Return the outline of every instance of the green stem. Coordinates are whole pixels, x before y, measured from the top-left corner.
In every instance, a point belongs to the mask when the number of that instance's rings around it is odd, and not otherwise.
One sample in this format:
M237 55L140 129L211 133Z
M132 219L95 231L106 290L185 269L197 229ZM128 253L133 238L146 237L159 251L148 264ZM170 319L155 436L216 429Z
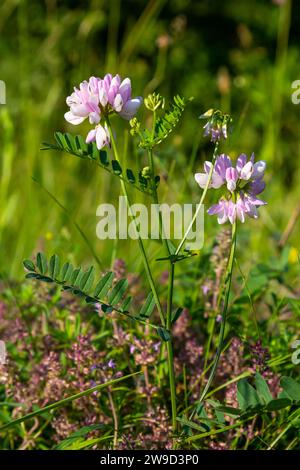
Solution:
M203 369L204 371L206 370L209 358L209 354L213 338L215 329L216 321L216 312L214 312L214 316L208 324L210 327L209 337L206 345L206 349L204 361L204 365ZM203 377L203 381L205 378L205 374ZM201 385L203 382L202 380Z
M172 421L172 425L173 433L175 434L177 430L177 416L176 393L174 362L172 339L172 335L167 343L167 357L169 381L170 386ZM174 282L175 266L170 260L170 269L168 285L168 299L167 304L166 327L171 335L172 321L172 316L173 294ZM152 188L153 197L155 204L159 205L157 190L155 182L155 176L153 156L153 151L151 148L148 153L151 172ZM167 256L171 254L167 240L164 235L162 217L159 210L159 231L162 242L164 244ZM154 112L153 121L153 130L155 126L155 114Z
M134 216L131 210L131 205L126 186L124 181L121 179L121 187L124 195L126 199L126 202L130 215L134 221L135 226L138 237L138 242L139 246L142 256L147 277L155 300L160 317L162 324L165 325L165 320L161 305L156 288L152 274L150 268L143 242L138 231ZM106 119L110 134L112 146L116 160L120 163L120 161L115 141L113 134L112 128L108 116Z
M116 450L117 448L118 438L119 428L119 424L118 417L115 405L113 398L113 396L110 389L108 389L108 395L112 413L113 418L114 430L113 449Z
M149 148L148 153L149 161L151 174L152 190L152 194L154 202L159 207L159 203L157 191L155 180L155 173L153 155L153 150ZM171 253L169 247L168 242L164 234L163 224L161 211L160 211L158 207L159 228L159 231L160 237L165 248L167 256L170 256Z
M172 340L172 336L167 343L168 368L170 388L171 399L172 421L172 429L175 434L177 430L177 417L176 394L175 376L174 363L173 349ZM169 279L168 298L166 324L167 331L171 331L172 323L172 302L173 298L174 278L174 274L175 266L171 262Z
M233 266L236 244L236 229L237 225L236 220L232 227L232 237L231 248L228 261L225 277L225 294L224 303L222 311L222 321L219 336L218 346L214 362L206 385L199 399L199 403L202 403L206 395L215 376L215 375L221 354L224 339L227 313L232 276Z
M279 435L273 441L269 446L267 449L268 450L272 450L277 443L288 431L293 425L293 423L289 423Z
M175 255L178 255L181 250L192 227L201 209L212 178L214 167L219 145L219 141L216 141L212 159L212 165L210 171L208 175L208 179L205 187L202 193L201 198L194 215L189 225L189 226L184 235L176 250Z

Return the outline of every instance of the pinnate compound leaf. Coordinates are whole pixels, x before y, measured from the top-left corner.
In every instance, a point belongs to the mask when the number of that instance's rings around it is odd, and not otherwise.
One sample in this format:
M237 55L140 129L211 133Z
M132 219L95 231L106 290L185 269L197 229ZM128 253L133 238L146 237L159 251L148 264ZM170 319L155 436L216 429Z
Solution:
M98 150L95 141L87 145L83 137L79 135L74 136L68 133L54 132L56 144L46 143L43 144L42 150L55 150L64 151L74 156L93 161L108 172L118 177L127 183L132 185L141 192L151 195L152 191L151 183L150 179L143 178L140 172L136 172L136 176L131 168L124 170L118 160L110 160L106 151L104 150ZM158 175L155 178L155 184L158 186L160 179Z
M120 279L114 285L114 272L108 272L102 277L94 288L94 281L95 269L92 265L85 271L80 267L74 269L71 263L65 263L60 270L61 261L58 255L52 255L49 264L49 274L41 274L47 272L47 260L44 254L39 253L36 264L30 260L25 260L23 264L27 271L26 276L27 279L34 279L46 282L55 282L61 286L62 290L71 292L77 296L84 298L87 303L92 304L99 304L103 312L108 313L114 310L132 320L146 324L155 329L164 341L169 341L170 337L169 331L164 328L150 323L148 320L154 308L155 304L153 294L150 293L140 311L140 315L131 315L128 309L132 299L124 297L128 287L128 283L127 279Z

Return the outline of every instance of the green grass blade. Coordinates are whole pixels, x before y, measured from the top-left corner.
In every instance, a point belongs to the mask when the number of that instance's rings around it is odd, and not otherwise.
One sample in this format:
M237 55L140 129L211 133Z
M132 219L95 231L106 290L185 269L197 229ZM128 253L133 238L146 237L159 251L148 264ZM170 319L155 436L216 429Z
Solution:
M82 397L87 396L95 392L113 385L117 383L125 380L129 378L142 373L141 370L137 372L133 373L107 382L93 387L63 399L30 413L22 417L16 419L0 427L0 432L4 430L28 420L34 417L50 411L63 406L69 403Z

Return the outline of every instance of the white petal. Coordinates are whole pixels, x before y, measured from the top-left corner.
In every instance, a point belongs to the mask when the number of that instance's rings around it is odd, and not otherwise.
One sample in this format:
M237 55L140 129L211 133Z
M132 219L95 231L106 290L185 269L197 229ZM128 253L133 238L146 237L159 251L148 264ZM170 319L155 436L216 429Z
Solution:
M253 171L253 165L251 161L250 161L242 168L241 173L241 179L248 180L251 178Z
M85 104L73 104L70 109L73 114L80 117L87 117L90 111L90 108Z
M262 160L263 161L259 161L254 164L253 172L252 177L255 178L259 178L263 176L266 168L266 162Z
M80 117L75 115L70 111L66 113L65 112L64 116L67 121L74 125L77 125L81 123L85 120L85 117Z
M231 203L228 209L228 217L231 224L233 224L235 222L236 218L236 206L233 202L232 205Z
M243 223L245 222L245 219L244 212L241 208L237 207L237 216L239 220Z
M121 83L119 89L119 93L120 93L122 97L124 102L127 102L131 97L131 82L129 78L125 78Z
M205 173L209 173L211 169L212 165L212 162L210 161L205 161L204 164L204 170L207 172Z
M208 174L204 173L198 173L194 175L196 181L201 188L204 189L207 183L208 179Z
M129 120L133 118L135 115L143 100L141 97L138 97L127 101L120 112L119 111L119 115L125 119Z
M123 101L122 96L118 93L115 98L114 101L114 102L113 106L116 112L120 112L122 109L123 105Z
M227 188L230 192L234 192L236 188L236 182L233 180L229 180L227 183Z
M66 102L68 106L70 106L74 104L80 104L80 102L81 102L79 98L76 94L76 93L73 92L71 95L66 98Z
M93 130L90 130L86 138L86 143L91 143L89 142L95 141L96 133L96 129L91 129Z
M131 80L129 78L125 78L125 80L124 78L120 85L120 88L128 88L126 87L131 86Z
M96 141L97 147L99 150L103 148L106 145L107 141L107 135L105 130L102 126L98 126L96 130Z
M217 189L221 187L224 183L223 179L218 173L214 172L213 171L212 178L210 186L215 189Z
M99 114L95 112L91 112L89 115L89 120L90 124L98 124L100 120L100 116Z
M108 99L106 91L103 84L99 84L99 99L100 103L104 108L107 105L108 101Z
M223 184L224 182L222 178L215 172L213 172L211 180L209 187L212 188L216 189L220 188ZM194 176L196 181L203 190L205 188L209 177L209 173L198 173Z
M225 209L223 209L223 211L219 214L217 219L219 224L224 224L228 219L227 213Z

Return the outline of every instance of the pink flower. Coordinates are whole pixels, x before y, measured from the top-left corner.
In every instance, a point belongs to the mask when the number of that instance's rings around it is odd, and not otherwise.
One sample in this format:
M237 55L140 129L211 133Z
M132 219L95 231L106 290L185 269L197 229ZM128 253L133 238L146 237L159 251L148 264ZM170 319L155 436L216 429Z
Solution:
M227 168L231 167L231 160L227 155L223 154L217 158L212 175L211 181L209 187L216 189L220 188L224 184L226 180L226 172ZM208 161L205 161L204 166L205 173L195 173L195 179L196 181L203 190L207 183L209 175L212 165L212 163Z
M111 74L106 74L103 79L91 76L89 81L85 81L80 84L79 88L74 87L74 92L66 99L67 105L71 108L65 115L65 119L72 124L77 125L81 123L88 117L90 124L97 124L96 128L89 132L86 140L87 142L96 141L98 150L110 143L109 135L106 127L99 124L101 119L105 120L111 113L116 113L126 120L132 119L135 115L142 102L142 97L131 98L131 82L129 78L125 78L122 82L119 75L112 76Z
M235 222L237 217L243 224L245 221L245 217L258 218L258 214L257 209L258 207L266 204L266 202L246 194L240 193L237 198L236 204L232 200L220 199L218 203L210 207L207 212L211 215L218 215L218 224L223 224L229 220L232 225Z
M90 143L91 142L96 141L97 148L100 150L101 149L106 145L110 146L110 137L108 128L106 122L103 126L99 124L93 129L89 132L86 138L86 143Z
M249 161L247 161L247 157L245 154L241 154L238 158L236 164L236 168L239 175L240 179L247 180L258 180L263 178L266 166L266 163L263 161L259 161L254 164L254 154L252 154Z
M229 156L223 154L217 157L212 174L212 179L209 187L216 189L221 188L225 183L230 194L222 196L218 203L211 206L208 210L208 214L217 216L219 224L223 224L228 221L233 224L238 218L243 224L246 216L253 218L258 218L258 208L267 203L257 197L265 188L265 184L263 178L266 166L265 161L254 162L254 154L252 154L249 160L245 154L241 154L238 158L234 167ZM204 167L206 173L201 173L195 174L195 178L200 187L204 188L207 183L210 170L212 166L212 162L205 162Z
M71 95L67 97L66 102L70 108L69 112L65 113L65 119L72 124L77 125L81 123L88 117L91 124L97 124L100 120L100 116L99 99L98 94L96 90L93 86L95 77L91 77L89 82L85 81L80 84L79 89L74 86L74 91Z
M226 170L225 175L228 190L233 193L234 192L236 188L236 184L238 180L238 173L236 169L232 167L228 167Z
M210 135L211 137L211 141L214 142L221 140L222 138L227 139L227 125L225 124L221 125L223 126L218 125L214 125L209 122L203 127L204 129L204 136L206 137Z
M122 82L119 75L112 77L112 74L107 74L103 80L99 79L98 86L98 92L100 104L103 108L111 108L123 118L129 120L133 118L142 102L142 97L131 98L131 82L129 78L125 78Z
M228 220L229 216L229 203L232 203L232 201L228 201L223 199L220 199L220 201L212 206L207 211L209 215L217 215L219 224L223 224Z

